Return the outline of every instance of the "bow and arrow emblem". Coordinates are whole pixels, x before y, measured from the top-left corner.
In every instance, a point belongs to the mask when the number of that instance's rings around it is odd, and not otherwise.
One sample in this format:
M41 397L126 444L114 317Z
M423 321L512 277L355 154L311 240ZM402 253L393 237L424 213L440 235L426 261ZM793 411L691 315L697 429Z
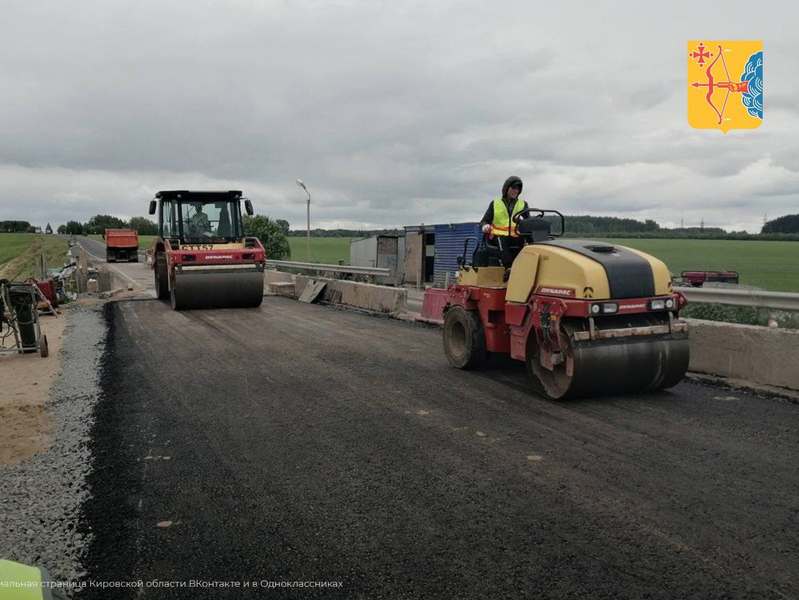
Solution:
M748 92L748 81L743 81L739 82L733 81L728 70L724 56L724 51L720 44L717 50L716 57L708 65L705 71L707 82L694 82L690 84L695 88L704 87L708 89L705 99L718 118L717 124L721 125L731 92L742 93ZM714 77L712 72L713 68L720 59L727 80L718 80ZM726 93L720 110L712 100L714 93L717 89L726 89ZM701 43L698 49L699 53L693 52L691 56L699 59L698 63L704 66L704 58L712 55L704 51L704 47Z

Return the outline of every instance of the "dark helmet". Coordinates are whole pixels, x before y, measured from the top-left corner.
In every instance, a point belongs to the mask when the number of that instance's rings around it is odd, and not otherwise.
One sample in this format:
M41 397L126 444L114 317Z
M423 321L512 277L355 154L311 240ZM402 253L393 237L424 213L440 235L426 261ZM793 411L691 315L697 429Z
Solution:
M520 193L523 186L523 182L519 177L515 176L510 176L504 183L502 187L502 197L506 199L508 190L511 187L520 187Z

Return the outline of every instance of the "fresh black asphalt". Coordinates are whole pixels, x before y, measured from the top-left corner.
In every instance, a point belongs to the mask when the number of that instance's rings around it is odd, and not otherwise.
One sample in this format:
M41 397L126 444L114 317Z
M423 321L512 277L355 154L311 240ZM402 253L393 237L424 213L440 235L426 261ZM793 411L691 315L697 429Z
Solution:
M144 588L84 593L85 598L615 598L797 598L799 588L799 405L777 398L689 382L657 394L553 403L532 395L520 364L496 360L483 372L461 372L446 365L438 329L267 296L259 309L175 312L158 300L121 302L107 306L109 330L93 436L94 470L83 527L94 535L86 577L95 581L226 582L340 582L340 587L285 587L237 589Z

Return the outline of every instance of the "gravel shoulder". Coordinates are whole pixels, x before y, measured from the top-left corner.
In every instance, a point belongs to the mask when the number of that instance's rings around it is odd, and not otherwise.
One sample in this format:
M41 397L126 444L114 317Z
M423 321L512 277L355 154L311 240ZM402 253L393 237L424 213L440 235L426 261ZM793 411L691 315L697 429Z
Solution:
M51 322L44 316L52 358L44 359L34 356L0 366L3 370L2 384L15 392L10 398L4 397L2 409L45 416L24 423L16 419L8 422L4 416L0 428L15 422L13 431L23 430L15 439L26 439L26 444L14 446L12 464L0 464L0 557L22 563L45 567L54 579L60 581L75 581L85 576L83 558L92 534L78 531L80 508L89 495L86 480L90 470L89 434L95 405L99 395L98 374L104 347L106 328L100 305L72 305L64 314L69 318ZM57 369L58 336L54 334L57 327L64 327L61 345L61 369ZM48 395L46 389L48 380L53 381Z

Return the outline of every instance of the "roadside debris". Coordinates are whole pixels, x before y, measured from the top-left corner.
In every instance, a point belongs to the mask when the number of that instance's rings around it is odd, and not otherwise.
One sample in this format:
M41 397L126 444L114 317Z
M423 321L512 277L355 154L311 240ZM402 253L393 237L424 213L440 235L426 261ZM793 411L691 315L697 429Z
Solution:
M305 288L298 299L300 302L309 303L315 302L327 285L327 281L320 281L312 280Z

